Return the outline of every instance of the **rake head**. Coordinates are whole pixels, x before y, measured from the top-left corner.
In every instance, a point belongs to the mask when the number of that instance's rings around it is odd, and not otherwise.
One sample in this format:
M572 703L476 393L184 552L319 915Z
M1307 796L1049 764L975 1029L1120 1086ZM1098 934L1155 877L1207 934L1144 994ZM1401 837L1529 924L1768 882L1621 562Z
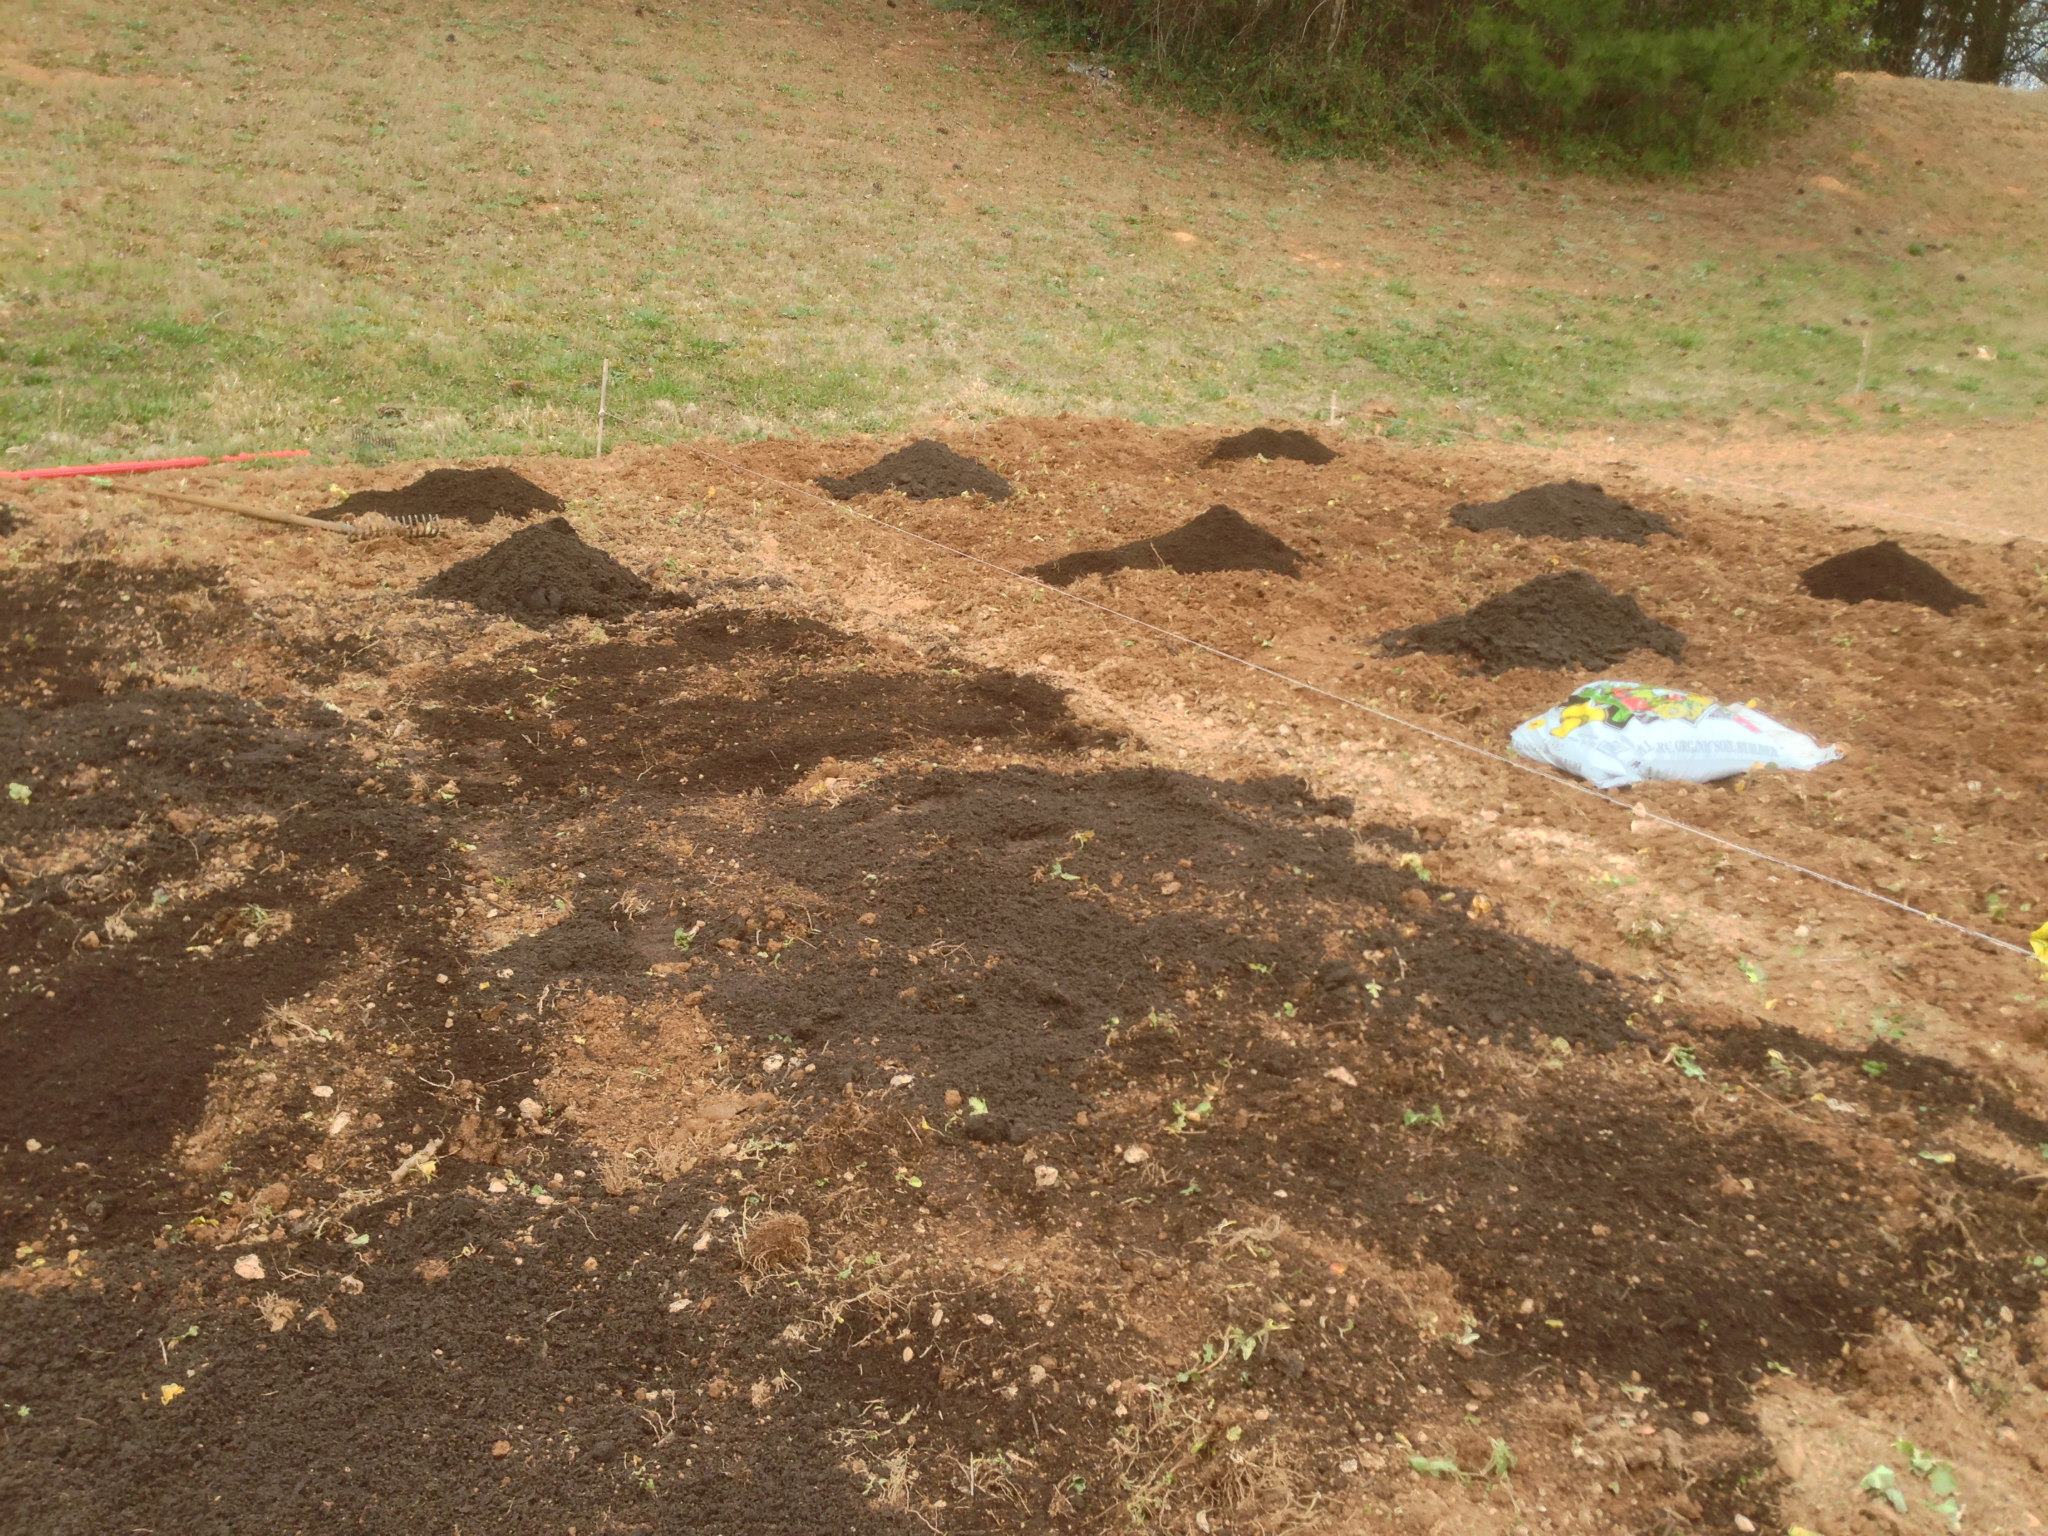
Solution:
M441 528L439 517L429 514L404 514L389 516L379 513L368 513L358 518L348 525L351 537L360 539L388 535L406 538L428 538L440 536Z

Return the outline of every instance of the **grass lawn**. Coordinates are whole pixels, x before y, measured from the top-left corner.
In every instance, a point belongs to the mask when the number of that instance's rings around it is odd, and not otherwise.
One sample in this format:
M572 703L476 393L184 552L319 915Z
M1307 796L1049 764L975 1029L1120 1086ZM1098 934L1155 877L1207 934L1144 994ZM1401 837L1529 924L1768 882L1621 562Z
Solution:
M1841 109L1767 164L1684 185L1627 184L1518 167L1286 163L1232 135L1071 75L966 17L877 0L761 8L487 5L243 9L142 0L117 12L77 0L25 0L0 17L0 450L12 465L97 456L299 445L358 459L589 449L601 359L612 360L614 439L886 428L936 418L1072 410L1168 421L1381 412L1389 430L1431 437L1524 435L1608 421L1783 416L1812 425L2025 415L2048 403L2048 108L2008 93L1908 82L1854 82Z

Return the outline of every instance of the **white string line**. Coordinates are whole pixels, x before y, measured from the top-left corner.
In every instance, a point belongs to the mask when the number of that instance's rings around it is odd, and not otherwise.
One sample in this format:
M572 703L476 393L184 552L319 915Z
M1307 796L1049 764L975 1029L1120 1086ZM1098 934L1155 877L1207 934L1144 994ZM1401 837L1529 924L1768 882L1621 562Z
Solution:
M1639 807L1588 784L1546 772L1525 761L1498 753L1420 722L1413 721L1068 590L837 501L686 441L677 445L729 470L748 475L842 514L963 560L1181 645L1186 645L1303 691L1427 737L1459 751L1602 802L1746 856L1863 897L2023 958L2032 958L2030 949L1886 894L1853 883L1645 807Z

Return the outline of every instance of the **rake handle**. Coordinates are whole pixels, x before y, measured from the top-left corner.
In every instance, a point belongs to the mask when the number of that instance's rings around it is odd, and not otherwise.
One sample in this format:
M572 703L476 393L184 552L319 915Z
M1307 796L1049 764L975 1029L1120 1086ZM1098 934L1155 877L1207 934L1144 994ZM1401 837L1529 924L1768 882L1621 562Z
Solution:
M285 525L323 530L348 536L354 531L350 524L291 513L253 507L215 498L165 490L140 484L124 485L120 489L182 503L226 512L250 518Z

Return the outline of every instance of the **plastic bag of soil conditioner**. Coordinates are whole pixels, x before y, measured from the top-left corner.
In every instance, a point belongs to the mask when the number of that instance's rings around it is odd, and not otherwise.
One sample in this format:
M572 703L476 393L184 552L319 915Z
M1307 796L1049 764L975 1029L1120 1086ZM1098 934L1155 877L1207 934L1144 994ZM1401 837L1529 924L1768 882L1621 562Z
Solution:
M1842 756L1840 747L1824 746L1745 705L1721 703L1706 696L1622 681L1604 680L1583 685L1562 705L1524 723L1511 734L1511 747L1520 755L1564 769L1608 790L1649 779L1703 783L1735 776L1764 765L1805 772Z

